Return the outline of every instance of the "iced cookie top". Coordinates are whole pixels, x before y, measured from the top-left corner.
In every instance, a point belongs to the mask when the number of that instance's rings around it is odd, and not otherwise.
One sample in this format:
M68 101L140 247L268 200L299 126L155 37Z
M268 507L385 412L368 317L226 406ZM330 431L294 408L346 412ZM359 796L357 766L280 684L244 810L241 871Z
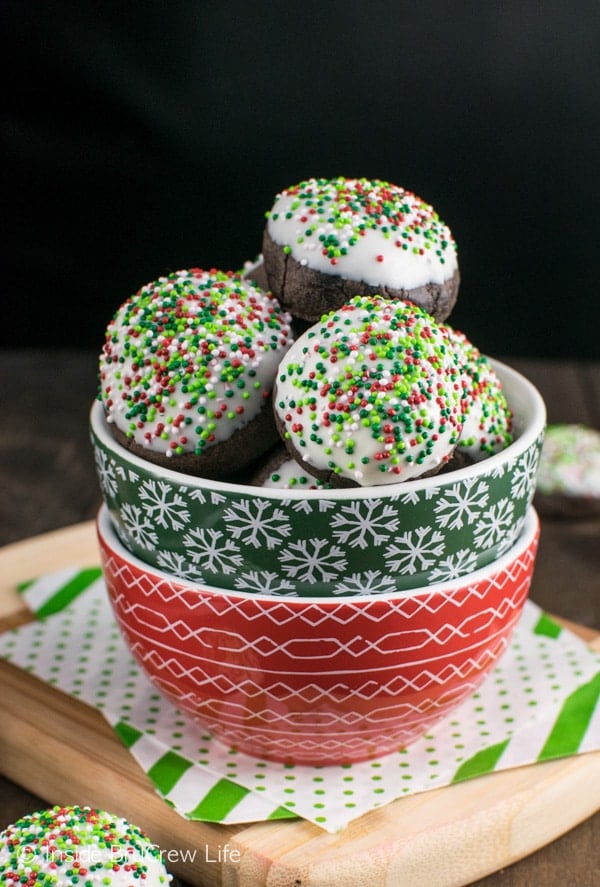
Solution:
M291 342L290 318L272 296L234 272L192 269L175 272L143 287L122 305L109 325L100 359L100 395L108 421L140 445L166 455L202 454L206 447L225 439L252 420L270 397L278 364Z
M457 268L456 246L449 228L441 221L433 208L411 192L385 181L339 177L334 179L312 178L284 190L276 196L273 207L267 214L267 228L269 235L300 263L314 270L377 286L409 290L431 283L440 284L451 278Z
M600 498L600 431L581 424L555 424L547 427L541 455L537 484L538 491L547 495L557 494L570 497L582 497L587 499Z
M456 351L446 330L421 309L404 301L358 296L314 325L297 340L282 361L276 384L274 404L284 435L305 463L318 471L339 475L363 486L400 482L436 471L451 457L461 431L464 380Z
M56 807L25 816L0 833L0 882L6 887L111 887L160 887L169 883L171 879L162 862L159 849L140 830L123 819L105 812L85 807Z
M507 402L502 385L487 357L467 338L465 334L448 326L448 332L454 346L458 349L462 366L466 374L469 384L465 391L463 430L459 442L459 451L465 452L475 461L479 461L502 450L512 442L512 412Z
M331 488L321 480L313 477L303 472L300 468L298 463L293 459L287 459L271 472L261 485L266 488L283 489L301 489L310 490Z

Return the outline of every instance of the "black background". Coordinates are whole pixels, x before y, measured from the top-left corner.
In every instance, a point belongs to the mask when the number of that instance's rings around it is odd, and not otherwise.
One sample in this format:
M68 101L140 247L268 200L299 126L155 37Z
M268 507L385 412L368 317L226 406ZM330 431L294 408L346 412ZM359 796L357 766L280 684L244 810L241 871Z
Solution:
M278 190L311 176L368 176L403 185L433 204L456 237L463 283L451 321L491 355L599 358L600 174L600 5L596 2L330 2L118 2L2 2L2 79L4 95L1 125L3 196L1 345L101 346L105 325L125 297L162 273L190 266L236 268L259 252L265 213Z

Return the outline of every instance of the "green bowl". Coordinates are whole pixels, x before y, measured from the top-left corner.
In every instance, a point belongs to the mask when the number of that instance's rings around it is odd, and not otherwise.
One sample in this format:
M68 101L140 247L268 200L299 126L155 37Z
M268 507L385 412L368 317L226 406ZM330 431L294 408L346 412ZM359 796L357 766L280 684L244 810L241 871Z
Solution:
M105 421L101 403L95 402L91 411L91 434L100 486L116 532L126 548L144 562L180 578L242 592L300 596L345 596L406 590L458 578L486 566L510 549L520 532L533 497L546 417L544 402L536 388L518 372L497 361L492 361L514 415L514 441L504 451L472 465L432 477L383 486L332 490L280 490L199 478L162 468L133 455L114 440Z

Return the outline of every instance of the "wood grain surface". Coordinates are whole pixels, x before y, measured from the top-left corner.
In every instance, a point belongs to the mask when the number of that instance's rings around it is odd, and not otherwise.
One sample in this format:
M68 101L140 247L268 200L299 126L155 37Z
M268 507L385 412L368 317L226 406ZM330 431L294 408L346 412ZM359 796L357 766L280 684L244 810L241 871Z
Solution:
M87 432L87 414L95 392L96 354L79 351L4 351L0 356L3 425L0 434L0 546L93 518L100 502ZM569 522L543 520L541 544L531 595L537 604L561 617L594 630L600 628L600 525L594 521ZM592 887L600 882L600 814L596 814L547 846L504 869L472 882L482 887L530 887ZM582 422L600 429L600 363L558 363L500 357L536 383L547 403L549 421ZM313 834L309 823L295 823L297 848L287 846L290 823L266 823L248 827L246 838L255 847L264 846L266 857L276 844L289 865L303 853L306 871L313 851L322 854L326 844L329 867L322 868L316 881L304 880L301 884L326 887L341 858L336 836ZM36 792L36 772L18 772L4 760L0 764L0 827L46 803ZM543 802L539 808L531 807L524 819L506 809L516 824L515 834L526 835L533 825L543 823L548 810L561 801L559 784L547 794L540 792ZM359 859L372 856L374 831L359 820L346 835ZM454 787L463 790L462 808L480 816L485 779ZM470 862L464 871L485 873L485 848L482 842L464 847L465 861L476 859L479 870ZM436 792L410 799L415 829ZM430 822L412 848L421 867L432 833ZM53 741L38 729L28 739L41 745L51 758ZM192 879L198 885L216 883L216 865ZM514 793L517 807L530 790L515 777ZM376 813L381 819L381 834L386 833L387 818L394 815L394 804ZM284 865L278 873L272 871L270 883L290 885ZM112 782L105 782L102 788L119 793L118 767ZM358 874L355 885L377 883L369 873ZM390 878L388 885L404 887L404 872ZM451 830L439 828L435 840L452 840ZM249 873L233 883L243 886L253 883ZM419 883L428 887L427 872L420 870ZM26 554L21 578L30 574ZM466 883L458 872L456 883ZM554 781L548 768L548 786Z

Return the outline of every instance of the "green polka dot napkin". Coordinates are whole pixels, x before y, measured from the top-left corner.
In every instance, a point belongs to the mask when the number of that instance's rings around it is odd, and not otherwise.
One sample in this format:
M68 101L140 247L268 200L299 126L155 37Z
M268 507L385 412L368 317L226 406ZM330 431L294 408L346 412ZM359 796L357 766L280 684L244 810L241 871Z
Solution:
M448 718L407 749L370 762L338 767L290 766L257 760L228 748L204 732L157 693L130 656L114 621L100 569L79 570L74 568L45 576L23 586L24 599L39 619L0 636L0 656L102 712L166 801L184 817L226 823L236 823L299 816L333 832L343 828L349 821L396 798L491 772L551 758L600 750L600 657L571 632L560 627L529 601L508 650L478 691Z

